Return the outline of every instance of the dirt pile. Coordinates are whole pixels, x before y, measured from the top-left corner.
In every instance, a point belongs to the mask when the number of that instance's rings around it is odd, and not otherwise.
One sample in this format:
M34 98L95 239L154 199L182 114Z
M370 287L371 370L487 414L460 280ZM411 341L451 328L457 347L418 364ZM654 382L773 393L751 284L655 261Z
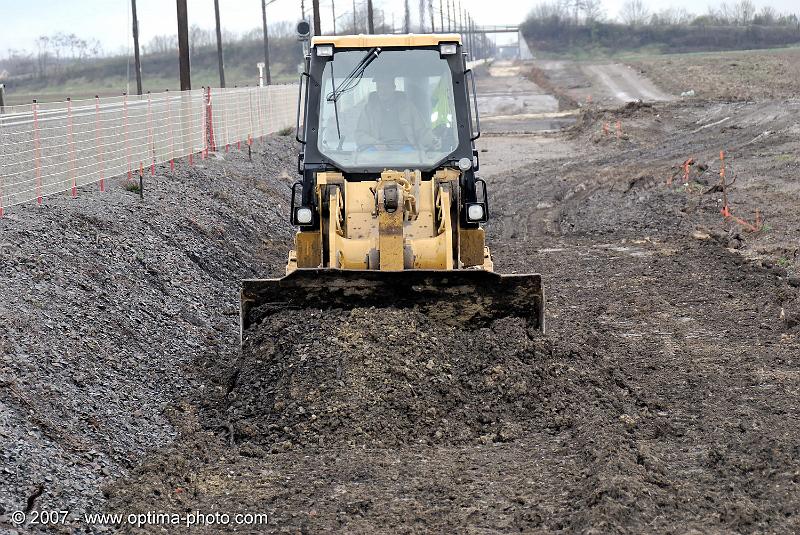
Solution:
M526 78L533 82L548 93L554 96L558 100L559 106L559 110L570 110L578 107L577 101L563 88L555 84L548 76L545 70L535 66L530 66L530 69L524 74Z
M559 403L549 405L553 412L543 411L549 397L567 394L554 379L553 357L570 360L569 350L557 350L549 342L528 332L522 319L505 317L489 327L470 330L433 323L430 318L412 310L359 308L348 311L338 310L285 311L267 317L247 335L228 411L238 439L252 440L277 451L298 446L329 446L333 444L353 444L386 447L408 444L457 444L513 441L534 425L538 428L559 427L565 423L558 416Z

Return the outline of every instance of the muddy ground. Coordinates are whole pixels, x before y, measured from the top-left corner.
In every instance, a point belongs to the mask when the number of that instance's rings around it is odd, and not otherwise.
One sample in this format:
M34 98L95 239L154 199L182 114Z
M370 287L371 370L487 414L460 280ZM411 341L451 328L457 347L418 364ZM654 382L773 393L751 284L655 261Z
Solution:
M519 119L503 121L515 103L535 102L536 87L525 85L524 96L498 100L505 106L479 145L492 197L492 220L487 227L497 271L504 273L542 272L548 298L546 335L532 333L519 319L507 318L481 329L447 327L408 310L380 309L285 311L273 313L247 333L242 353L230 339L235 317L185 359L186 389L164 406L175 434L172 444L136 455L136 466L113 473L125 476L102 487L106 501L93 501L97 508L124 513L153 511L266 512L268 525L235 527L238 532L378 532L783 533L800 531L800 428L795 417L800 407L800 280L797 275L800 103L792 99L737 102L698 99L616 106L585 105L574 126L556 133L520 134ZM721 217L719 150L727 151L731 211L748 225ZM127 532L170 532L167 526L109 526ZM218 282L230 284L241 269L221 274ZM272 267L262 266L264 276L281 268L278 254ZM224 527L217 525L191 531L217 534ZM575 82L568 85L597 84L602 77ZM693 158L685 181L681 163ZM613 88L595 87L595 94L613 94ZM524 120L539 121L535 109ZM9 410L23 411L12 399Z
M796 99L800 93L800 47L778 49L681 54L632 59L628 63L639 72L655 81L659 86L676 95L693 90L698 98L737 100Z

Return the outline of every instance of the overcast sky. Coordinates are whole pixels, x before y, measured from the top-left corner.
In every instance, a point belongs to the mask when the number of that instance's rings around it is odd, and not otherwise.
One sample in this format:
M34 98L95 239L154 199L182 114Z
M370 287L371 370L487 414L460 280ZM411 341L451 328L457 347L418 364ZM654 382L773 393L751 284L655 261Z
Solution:
M0 56L5 56L8 48L35 50L34 40L37 36L59 32L74 33L81 37L98 39L106 52L122 52L128 49L130 38L130 0L0 0ZM537 1L515 0L460 0L463 7L469 11L475 19L485 24L513 24L521 22ZM176 10L174 0L137 0L140 25L140 41L144 45L155 35L176 33ZM260 26L261 0L220 0L222 26L237 33ZM189 23L212 29L214 25L213 0L188 0ZM298 20L301 13L300 0L276 0L267 9L270 22ZM670 2L655 0L644 0L654 11L670 7L682 7L693 13L705 13L710 5L718 5L720 0L674 0ZM384 11L386 19L390 21L393 12L397 26L401 24L403 0L373 0L374 9ZM799 0L752 0L758 6L771 5L781 12L800 12ZM323 32L331 30L331 0L320 0ZM624 0L605 0L605 14L611 17L616 16ZM337 15L352 11L353 0L335 0ZM414 19L420 0L410 0ZM439 0L433 0L437 15L437 24ZM306 0L306 10L310 12L311 0ZM367 0L355 0L359 6Z

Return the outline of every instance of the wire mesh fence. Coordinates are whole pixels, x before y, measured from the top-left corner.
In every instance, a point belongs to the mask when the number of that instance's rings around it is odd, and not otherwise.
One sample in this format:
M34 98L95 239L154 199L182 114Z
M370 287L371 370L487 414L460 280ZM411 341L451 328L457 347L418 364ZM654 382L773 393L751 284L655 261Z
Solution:
M297 85L279 85L263 87L194 90L49 103L37 103L21 106L5 106L0 118L0 217L5 208L34 200L41 204L46 196L67 191L76 196L78 187L93 183L104 189L106 179L127 174L131 179L134 173L155 172L156 164L169 163L173 166L176 159L201 155L224 145L227 150L232 144L251 143L254 139L292 125L296 116Z
M234 88L230 89L210 89L207 96L211 118L209 136L212 150L222 147L228 148L231 144L251 141L255 137L280 130L294 124L296 116L297 100L298 93L296 85L278 85L280 86Z

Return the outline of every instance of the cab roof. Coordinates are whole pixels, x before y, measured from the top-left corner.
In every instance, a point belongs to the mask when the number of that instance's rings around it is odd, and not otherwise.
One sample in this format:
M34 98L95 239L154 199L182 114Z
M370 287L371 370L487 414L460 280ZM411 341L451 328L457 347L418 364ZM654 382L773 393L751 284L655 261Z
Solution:
M461 35L456 33L444 33L440 34L380 34L376 35L370 34L330 36L314 36L311 40L311 47L322 44L331 44L338 48L357 48L392 47L434 46L444 42L453 43L451 42L461 43Z

